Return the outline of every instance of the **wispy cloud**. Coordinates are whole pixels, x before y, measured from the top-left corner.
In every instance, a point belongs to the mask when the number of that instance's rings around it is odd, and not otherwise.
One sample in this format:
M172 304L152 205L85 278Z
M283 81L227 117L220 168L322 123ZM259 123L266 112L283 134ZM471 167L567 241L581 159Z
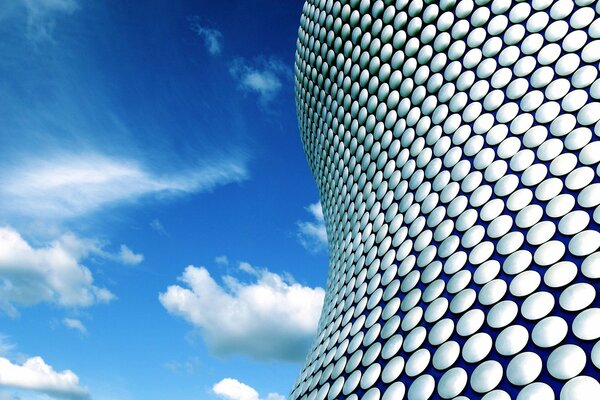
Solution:
M164 364L164 367L175 374L179 374L183 373L187 375L192 375L198 371L201 365L200 359L197 357L191 357L184 361L169 361Z
M245 91L257 94L262 104L265 105L275 98L281 89L284 83L291 81L292 75L291 67L285 64L277 58L259 58L252 60L241 58L237 58L232 63L229 69L230 73L238 82L240 88Z
M223 44L223 34L219 30L205 26L206 25L201 24L199 16L195 16L190 18L190 27L203 41L207 51L213 55L217 55L221 53Z
M226 378L213 385L212 391L219 397L225 400L261 400L259 397L259 393L252 387L232 378ZM277 393L269 393L264 400L285 400L285 397Z
M221 265L225 266L229 265L229 261L228 257L223 255L224 256L218 256L214 258L215 263Z
M7 357L16 347L14 343L10 341L9 337L7 335L1 334L0 335L0 356L5 357Z
M152 229L159 234L163 236L169 236L168 232L167 231L159 219L155 218L149 224L151 228Z
M54 398L71 399L90 399L88 390L80 385L79 378L74 372L67 370L59 372L45 362L42 357L37 356L29 358L22 364L14 363L5 357L0 357L0 386L5 386L20 389L38 392Z
M313 219L312 221L302 221L298 223L298 238L301 244L308 250L312 252L317 252L326 249L328 241L323 212L320 202L318 202L307 206L307 211L312 215Z
M17 306L28 306L44 302L52 303L65 307L86 307L99 303L107 303L114 299L114 295L106 289L95 285L91 271L80 262L90 254L94 252L95 244L90 241L81 240L71 234L63 235L45 246L33 247L16 231L9 227L2 227L0 231L0 310L12 316L18 315Z
M79 155L51 156L44 160L36 159L4 170L0 175L0 206L7 212L47 219L58 219L78 216L95 211L105 206L126 202L133 202L145 196L153 195L157 197L210 190L217 186L246 179L247 173L244 163L238 160L226 159L204 164L180 173L168 175L154 173L136 161L113 158L98 154Z
M37 42L47 40L51 40L57 17L61 14L71 14L79 8L79 3L75 0L21 0L27 11L27 35L30 40Z
M80 320L71 318L64 318L62 321L64 325L68 328L79 331L79 332L83 334L87 334L87 330L85 326Z
M160 302L171 313L185 319L200 329L200 333L212 351L221 356L236 353L246 354L258 359L273 359L289 361L301 361L316 331L324 297L324 290L320 288L311 288L292 281L290 277L286 277L261 269L256 269L245 263L240 267L257 280L251 283L244 283L231 276L223 276L224 286L219 285L204 267L188 266L180 278L182 285L173 285L159 295Z

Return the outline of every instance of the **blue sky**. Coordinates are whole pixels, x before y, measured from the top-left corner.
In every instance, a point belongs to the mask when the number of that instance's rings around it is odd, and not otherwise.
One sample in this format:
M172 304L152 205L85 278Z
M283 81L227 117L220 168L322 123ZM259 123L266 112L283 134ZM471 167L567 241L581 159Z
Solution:
M154 2L85 2L81 0L17 0L0 4L0 202L0 400L57 399L175 399L280 400L292 387L319 318L327 271L326 236L316 188L306 162L298 132L293 93L293 59L302 1Z

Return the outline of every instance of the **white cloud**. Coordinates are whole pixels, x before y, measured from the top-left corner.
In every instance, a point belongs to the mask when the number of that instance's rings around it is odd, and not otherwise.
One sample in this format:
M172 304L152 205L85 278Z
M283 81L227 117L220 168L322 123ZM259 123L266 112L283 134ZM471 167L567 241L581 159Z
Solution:
M308 205L307 210L313 215L313 221L302 221L298 223L298 238L301 244L307 249L312 252L317 252L326 249L328 241L323 212L320 202Z
M67 327L78 331L83 334L87 334L87 330L83 323L80 320L71 318L64 318L62 322Z
M281 89L284 81L291 81L291 67L289 67L276 58L249 60L238 57L232 64L229 70L231 75L237 80L241 89L250 92L257 94L263 105L271 101L278 93Z
M16 305L26 306L44 302L52 303L65 307L86 307L98 303L106 303L114 299L114 295L106 289L94 285L92 273L88 268L81 264L81 259L85 258L93 248L90 242L82 241L72 235L64 235L45 246L34 248L16 231L8 227L0 227L0 309L10 315L17 315Z
M258 400L259 396L258 392L253 388L235 379L229 378L225 378L213 386L213 392L218 395L224 399L231 400Z
M246 262L240 262L239 264L239 268L240 270L257 277L260 277L262 272L256 269L250 264Z
M205 191L221 185L242 180L247 176L245 166L238 160L222 160L201 165L196 168L174 175L158 175L153 173L134 161L118 159L96 154L55 157L22 163L16 168L9 168L0 174L0 205L4 211L37 218L54 219L73 217L92 212L106 206L126 202L133 202L145 196L162 196Z
M225 378L213 386L212 391L221 398L227 400L260 400L258 392L253 388L233 378ZM269 393L265 399L266 400L285 400L285 397L277 393Z
M96 239L85 238L81 238L71 233L67 233L58 236L58 241L62 243L65 249L72 255L80 260L85 259L88 255L92 255L126 265L136 265L142 262L144 258L143 254L136 253L124 244L121 244L118 252L105 251L106 243Z
M118 258L123 264L132 265L136 265L142 262L144 258L143 254L135 253L125 245L121 245L120 250L118 254Z
M88 390L79 384L79 378L76 374L69 370L57 372L40 357L37 356L29 358L22 364L13 363L6 358L0 356L0 386L4 386L43 393L54 398L81 399L86 399L90 397Z
M312 214L315 219L320 222L324 222L324 216L321 203L317 202L318 203L311 204L307 207L308 211Z
M275 74L270 71L248 71L244 77L243 75L241 82L243 86L256 91L265 96L278 91L281 87L281 83L279 79Z
M243 283L231 276L223 277L224 287L218 284L204 267L188 266L180 278L182 285L173 285L159 295L160 302L170 313L182 317L197 327L210 349L221 356L236 353L246 354L258 359L274 359L290 361L299 361L304 360L305 354L316 331L324 297L324 290L300 285L289 278L264 270L253 269L252 275L257 281L250 283Z
M220 54L222 50L223 34L219 30L207 27L202 25L198 17L192 17L190 26L192 30L202 39L207 50L210 54L215 55Z

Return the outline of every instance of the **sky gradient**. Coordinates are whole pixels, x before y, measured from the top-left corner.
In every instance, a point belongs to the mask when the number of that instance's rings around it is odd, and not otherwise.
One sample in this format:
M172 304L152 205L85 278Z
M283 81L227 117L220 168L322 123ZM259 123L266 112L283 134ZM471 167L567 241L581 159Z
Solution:
M75 399L184 399L279 400L290 391L315 331L323 299L327 270L326 235L315 185L308 167L298 132L293 93L294 51L302 1L148 2L142 6L130 1L86 2L74 0L19 0L0 4L0 121L0 400Z

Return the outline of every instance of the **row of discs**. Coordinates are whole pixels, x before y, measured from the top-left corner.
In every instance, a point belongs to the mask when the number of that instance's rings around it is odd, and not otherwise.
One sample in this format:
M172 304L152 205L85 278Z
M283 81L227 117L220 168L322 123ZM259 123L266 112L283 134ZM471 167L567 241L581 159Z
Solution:
M594 0L396 0L308 0L304 6L297 43L295 81L298 117L305 151L319 190L326 219L329 242L330 268L326 298L318 334L290 398L305 400L479 399L492 400L593 400L600 394L600 251L600 5Z

